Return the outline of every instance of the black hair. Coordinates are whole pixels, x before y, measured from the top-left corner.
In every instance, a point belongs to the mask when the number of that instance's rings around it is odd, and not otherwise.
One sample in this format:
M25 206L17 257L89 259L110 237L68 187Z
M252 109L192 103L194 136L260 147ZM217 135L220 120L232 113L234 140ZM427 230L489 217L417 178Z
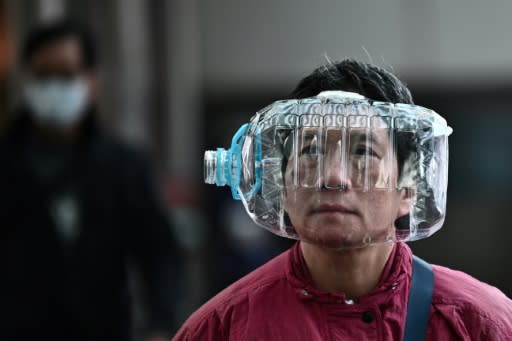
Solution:
M315 96L322 91L333 90L339 90L356 92L372 100L399 103L414 104L412 96L406 85L390 72L377 66L352 59L346 59L338 62L331 62L314 70L311 74L302 79L291 94L291 98L303 98Z
M29 64L35 53L42 48L50 44L65 38L73 38L77 39L81 49L84 65L88 69L92 69L98 64L98 58L95 43L90 30L86 27L74 21L64 20L59 20L41 24L30 31L25 40L21 52L22 60L25 65Z

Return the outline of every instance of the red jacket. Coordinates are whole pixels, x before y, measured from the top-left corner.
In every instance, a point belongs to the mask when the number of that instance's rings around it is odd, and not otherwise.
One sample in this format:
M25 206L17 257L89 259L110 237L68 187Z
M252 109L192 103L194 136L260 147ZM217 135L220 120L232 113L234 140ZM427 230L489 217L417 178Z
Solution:
M412 271L412 252L404 242L396 244L384 270L377 288L353 302L347 301L344 295L321 292L314 288L298 243L292 248L228 287L195 312L184 324L173 339L177 341L194 340L263 340L268 341L281 340L306 341L323 340L402 340L406 316L406 311ZM426 340L512 340L512 301L497 289L479 281L464 273L433 265L435 282Z

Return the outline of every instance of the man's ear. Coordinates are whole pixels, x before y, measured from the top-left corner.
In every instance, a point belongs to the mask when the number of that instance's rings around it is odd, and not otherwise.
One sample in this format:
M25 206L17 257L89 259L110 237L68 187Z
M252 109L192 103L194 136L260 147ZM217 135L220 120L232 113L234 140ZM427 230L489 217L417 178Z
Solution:
M411 188L404 188L400 190L400 199L399 206L397 214L397 219L401 217L409 214L411 209L411 205L415 196L415 190Z
M98 75L96 69L95 69L87 71L85 78L87 78L86 79L88 91L88 97L89 101L94 102L97 100L98 94L98 90L99 84Z

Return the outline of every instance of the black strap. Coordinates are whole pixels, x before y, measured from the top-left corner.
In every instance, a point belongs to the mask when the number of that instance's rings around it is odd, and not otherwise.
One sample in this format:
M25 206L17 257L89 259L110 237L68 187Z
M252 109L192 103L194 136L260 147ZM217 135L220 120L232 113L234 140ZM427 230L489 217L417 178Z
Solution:
M434 283L434 276L431 264L428 263L418 257L413 256L412 269L412 283L407 308L407 314L404 337L404 341L420 341L425 339L428 323Z

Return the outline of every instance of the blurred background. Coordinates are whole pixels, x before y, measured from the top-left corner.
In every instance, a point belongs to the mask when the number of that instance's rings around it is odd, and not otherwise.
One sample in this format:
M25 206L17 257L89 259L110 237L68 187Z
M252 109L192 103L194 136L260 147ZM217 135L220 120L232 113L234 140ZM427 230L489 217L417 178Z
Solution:
M512 296L512 217L511 145L512 111L512 43L510 39L512 2L504 0L441 0L331 1L281 0L277 1L203 0L0 0L0 127L4 127L7 113L16 105L19 82L18 47L25 34L37 22L65 17L87 23L93 30L98 44L101 62L100 105L103 122L131 142L145 147L157 164L170 217L174 220L174 232L184 249L184 273L175 277L181 282L182 296L175 306L178 324L202 303L220 289L290 246L292 242L282 239L254 226L240 203L232 200L228 189L204 185L202 162L204 150L228 146L234 131L257 110L289 93L299 80L325 61L326 56L333 60L352 57L372 62L393 71L409 85L417 104L431 108L443 115L454 129L450 142L450 167L447 218L443 229L431 238L410 244L415 252L431 262L462 270L503 290L508 296Z

